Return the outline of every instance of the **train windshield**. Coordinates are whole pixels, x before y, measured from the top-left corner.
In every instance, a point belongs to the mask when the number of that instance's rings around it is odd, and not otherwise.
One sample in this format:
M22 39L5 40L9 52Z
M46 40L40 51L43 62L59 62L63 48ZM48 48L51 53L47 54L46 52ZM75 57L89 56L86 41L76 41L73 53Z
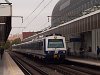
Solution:
M64 48L64 46L63 39L48 39L48 48Z

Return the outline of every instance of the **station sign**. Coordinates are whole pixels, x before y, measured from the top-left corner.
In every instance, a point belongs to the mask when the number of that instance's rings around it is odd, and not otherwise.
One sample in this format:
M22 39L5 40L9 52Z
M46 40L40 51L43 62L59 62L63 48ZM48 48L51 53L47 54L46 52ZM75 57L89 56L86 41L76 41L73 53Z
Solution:
M1 3L0 8L0 16L12 16L12 5L2 5Z
M70 42L81 42L81 38L70 38Z

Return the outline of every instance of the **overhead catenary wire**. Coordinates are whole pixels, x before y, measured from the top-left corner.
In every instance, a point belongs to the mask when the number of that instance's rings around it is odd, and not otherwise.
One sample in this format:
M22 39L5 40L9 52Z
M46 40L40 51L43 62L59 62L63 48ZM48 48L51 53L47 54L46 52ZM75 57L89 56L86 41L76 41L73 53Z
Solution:
M42 8L41 10L31 21L27 24L26 25L24 29L26 29L28 25L29 25L40 15L43 11L53 0L51 0L44 6L43 10Z
M45 22L44 24L39 27L44 26L48 23L48 22ZM41 31L45 29L46 28L42 29L41 30Z
M24 19L24 22L36 11L45 0L42 0L34 10Z
M36 10L37 10L45 0L42 0L32 12L24 19L24 23ZM12 27L15 28L21 28L19 27ZM21 27L23 28L22 30L22 32L25 27ZM22 20L22 22L23 22L23 21Z

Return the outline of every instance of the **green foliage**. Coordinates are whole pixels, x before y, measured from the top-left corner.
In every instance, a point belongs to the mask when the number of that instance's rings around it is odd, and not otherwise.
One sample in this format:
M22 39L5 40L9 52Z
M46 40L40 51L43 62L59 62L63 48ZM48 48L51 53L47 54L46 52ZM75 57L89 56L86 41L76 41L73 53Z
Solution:
M16 38L18 39L13 40L11 44L14 45L12 44L17 44L21 43L21 39L20 38Z
M4 49L9 49L11 46L11 44L9 40L7 40L5 44L4 46L3 44Z
M2 44L2 47L5 49L11 50L11 46L14 44L18 44L21 43L21 39L19 38L16 39L12 41L12 42L8 40L7 39L6 43Z

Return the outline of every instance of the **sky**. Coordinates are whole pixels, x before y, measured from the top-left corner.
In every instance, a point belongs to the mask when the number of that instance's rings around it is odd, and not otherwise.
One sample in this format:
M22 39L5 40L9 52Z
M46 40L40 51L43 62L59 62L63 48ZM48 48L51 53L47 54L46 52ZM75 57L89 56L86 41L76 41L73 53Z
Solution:
M51 16L52 14L53 9L56 4L59 0L8 0L11 4L12 2L12 16L22 16L23 18L23 24L22 22L22 18L20 17L12 17L12 29L10 34L20 34L21 32L25 32L29 31L27 32L31 31L29 32L34 31L39 31L51 25L51 24L50 20L48 23L48 17L46 16ZM0 1L0 2L4 2L6 0L4 0ZM40 2L41 4L39 7ZM19 27L21 28L18 28Z

